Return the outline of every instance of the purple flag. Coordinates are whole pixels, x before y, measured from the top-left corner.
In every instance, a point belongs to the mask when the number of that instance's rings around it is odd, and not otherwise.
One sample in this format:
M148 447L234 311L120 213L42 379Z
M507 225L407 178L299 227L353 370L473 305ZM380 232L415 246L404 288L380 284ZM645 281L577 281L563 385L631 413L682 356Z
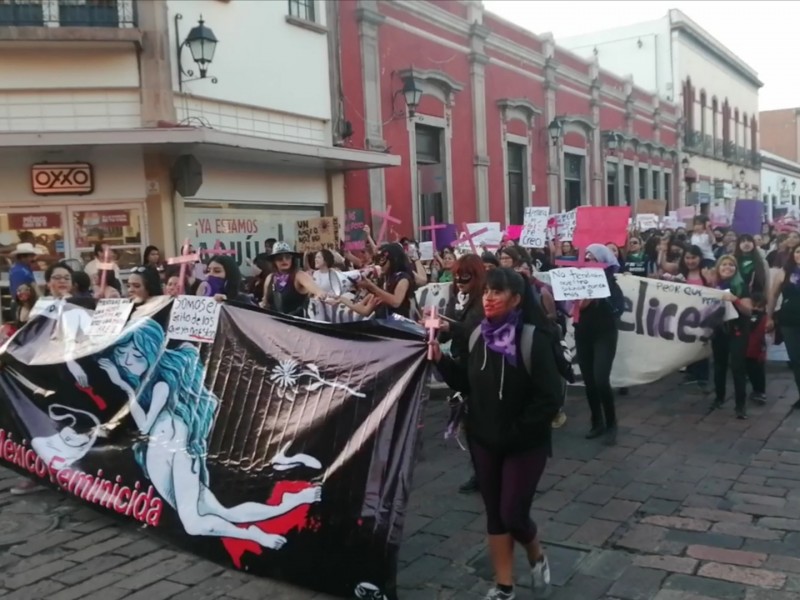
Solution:
M763 205L760 200L750 199L738 199L735 204L732 225L732 229L738 234L747 234L754 235L761 234L763 214Z
M458 236L456 224L446 224L445 228L433 230L436 237L436 248L440 250L448 246L451 246Z

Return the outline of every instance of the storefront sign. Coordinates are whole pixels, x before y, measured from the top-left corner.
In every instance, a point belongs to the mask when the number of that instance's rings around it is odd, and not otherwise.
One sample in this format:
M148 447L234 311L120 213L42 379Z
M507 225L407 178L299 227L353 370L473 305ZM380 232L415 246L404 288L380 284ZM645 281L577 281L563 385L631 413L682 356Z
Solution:
M99 221L98 225L110 227L127 227L130 223L130 216L128 211L122 210L120 211L104 211L95 213L98 217Z
M77 195L90 194L94 188L92 168L89 163L45 163L34 165L31 170L32 184L32 189L35 194L44 196L51 195Z
M9 229L17 231L21 231L35 229L60 229L62 225L60 213L10 213L8 215Z

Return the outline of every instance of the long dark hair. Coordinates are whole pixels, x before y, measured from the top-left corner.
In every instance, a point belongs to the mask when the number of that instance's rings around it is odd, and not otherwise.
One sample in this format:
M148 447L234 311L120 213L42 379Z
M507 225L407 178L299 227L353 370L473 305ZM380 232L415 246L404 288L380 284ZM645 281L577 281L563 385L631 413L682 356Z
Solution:
M155 251L159 252L159 265L163 259L160 254L160 251L158 247L154 245L149 245L144 249L143 255L142 266L146 266L150 264L148 258L150 253L155 250Z
M150 297L163 295L163 291L159 273L155 267L147 264L135 268L131 271L131 275L135 274L140 276L142 279L144 289Z
M403 247L397 243L389 243L381 246L377 256L385 256L389 264L389 275L390 277L399 273L405 273L409 275L413 275L413 269Z
M225 295L228 300L235 300L240 292L242 277L239 268L234 259L226 255L215 255L209 261L209 263L214 262L222 266L225 272L225 280L224 291Z
M702 267L703 253L700 247L696 245L689 245L683 254L680 259L678 268L679 274L685 278L689 278L689 270L685 262L685 259L687 255L695 256L699 258L701 262L699 266L702 281L704 286L709 284L702 272Z

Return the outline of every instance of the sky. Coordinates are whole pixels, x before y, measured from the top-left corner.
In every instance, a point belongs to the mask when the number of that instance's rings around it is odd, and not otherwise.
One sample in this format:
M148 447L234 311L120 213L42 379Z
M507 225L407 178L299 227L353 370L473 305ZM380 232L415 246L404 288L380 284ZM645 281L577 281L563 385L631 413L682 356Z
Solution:
M666 15L669 9L674 8L681 10L757 72L764 85L761 89L759 99L760 111L800 106L800 1L728 0L709 1L701 0L667 2L658 0L638 1L574 1L484 0L484 8L538 34L552 32L556 40L600 30L656 19Z

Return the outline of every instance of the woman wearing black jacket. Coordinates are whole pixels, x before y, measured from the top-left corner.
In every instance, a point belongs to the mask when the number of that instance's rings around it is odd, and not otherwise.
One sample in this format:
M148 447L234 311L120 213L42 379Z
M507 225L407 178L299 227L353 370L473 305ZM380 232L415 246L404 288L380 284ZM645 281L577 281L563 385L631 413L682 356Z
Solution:
M515 540L525 548L530 563L534 592L547 591L550 583L549 565L540 543L536 527L529 514L535 491L551 450L551 423L560 408L561 380L554 353L555 334L545 325L536 326L532 336L526 338L523 328L540 310L535 307L532 291L521 275L509 268L499 268L488 272L482 302L485 316L480 325L480 337L470 350L468 343L466 359L459 362L442 354L437 342L433 344L433 358L448 385L467 396L465 430L487 516L488 542L497 584L488 593L485 600L512 600L515 596L513 588L513 553ZM520 347L523 339L531 339L530 347Z
M486 270L480 257L474 254L468 254L459 258L452 270L454 279L442 322L439 338L440 343L450 342L450 354L455 361L467 361L470 334L480 323L484 316L481 298L485 284ZM478 490L477 480L474 474L458 489L462 493L470 493Z
M616 442L617 428L614 395L610 380L611 372L617 348L618 334L617 322L624 308L624 298L615 278L615 274L619 269L619 264L613 254L604 244L591 244L586 249L586 260L604 263L606 277L611 294L609 298L580 301L577 306L579 312L574 321L574 331L577 356L591 414L591 429L585 438L592 439L605 435L605 443L613 446Z

